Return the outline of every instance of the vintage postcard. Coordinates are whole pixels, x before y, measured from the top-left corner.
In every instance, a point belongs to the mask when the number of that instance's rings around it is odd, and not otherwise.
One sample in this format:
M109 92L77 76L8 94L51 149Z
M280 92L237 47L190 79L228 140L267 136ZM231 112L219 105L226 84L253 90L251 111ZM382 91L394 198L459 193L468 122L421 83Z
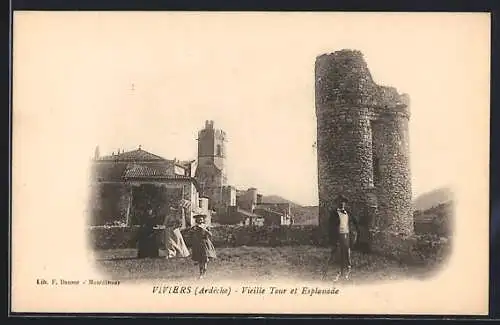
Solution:
M485 13L143 12L32 12L14 12L13 37L11 312L287 314L411 314L486 315L488 311L489 197L490 15Z

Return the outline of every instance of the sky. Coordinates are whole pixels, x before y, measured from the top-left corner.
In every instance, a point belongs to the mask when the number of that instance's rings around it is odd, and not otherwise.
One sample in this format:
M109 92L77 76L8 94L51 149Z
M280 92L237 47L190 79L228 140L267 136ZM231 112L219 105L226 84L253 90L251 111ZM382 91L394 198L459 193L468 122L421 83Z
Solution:
M102 155L119 149L134 150L141 144L143 149L169 159L195 159L197 147L197 133L208 119L227 133L227 166L229 183L240 188L256 187L264 195L275 194L304 205L317 204L316 126L314 99L314 63L317 55L347 48L362 51L375 81L409 94L411 101L410 137L412 189L415 196L442 186L452 186L459 171L457 160L463 158L468 139L467 121L473 118L478 94L485 95L489 77L489 18L483 14L421 14L235 13L231 14L165 13L25 13L17 13L14 19L14 56L14 94L30 94L16 99L13 120L31 131L19 139L34 148L30 160L54 158L74 166L89 159L98 144ZM75 169L60 170L60 176L75 179Z

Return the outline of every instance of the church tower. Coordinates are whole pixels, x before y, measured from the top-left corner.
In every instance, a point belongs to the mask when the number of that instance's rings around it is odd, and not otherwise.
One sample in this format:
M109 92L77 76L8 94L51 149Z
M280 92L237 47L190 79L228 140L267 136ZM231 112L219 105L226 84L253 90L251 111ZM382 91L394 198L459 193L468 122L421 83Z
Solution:
M210 208L215 208L222 203L222 197L223 187L227 185L226 164L226 135L224 131L219 129L214 129L214 122L211 120L205 122L205 128L198 132L198 161L196 173L196 178L199 183L201 190L201 195L209 198Z

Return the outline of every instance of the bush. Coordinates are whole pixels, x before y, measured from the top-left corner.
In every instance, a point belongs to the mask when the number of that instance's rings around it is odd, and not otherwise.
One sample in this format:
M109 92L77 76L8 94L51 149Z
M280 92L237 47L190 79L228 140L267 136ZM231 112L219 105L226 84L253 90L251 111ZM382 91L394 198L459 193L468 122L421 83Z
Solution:
M253 227L233 225L221 225L211 228L213 236L212 241L216 247L259 246L275 247L280 246L311 245L324 245L328 243L323 231L318 226L310 225L299 225L276 227ZM373 230L372 235L372 245L374 253L394 258L398 260L415 264L441 262L446 258L451 246L451 240L431 234L419 235L404 237L399 234ZM91 247L95 249L111 249L134 248L136 244L135 240L139 227L105 226L92 227L88 230ZM159 246L164 244L163 229L155 229ZM182 231L186 244L190 247L190 237L188 229Z
M250 227L234 225L221 225L210 229L213 235L212 240L215 246L224 247L245 246L273 246L296 245L315 245L321 242L321 233L317 230L317 226L308 225L302 226L276 227ZM89 228L90 244L94 249L133 248L135 244L134 239L140 227L100 226ZM188 229L182 231L186 244L190 245L190 238ZM162 242L163 229L155 229L155 231Z

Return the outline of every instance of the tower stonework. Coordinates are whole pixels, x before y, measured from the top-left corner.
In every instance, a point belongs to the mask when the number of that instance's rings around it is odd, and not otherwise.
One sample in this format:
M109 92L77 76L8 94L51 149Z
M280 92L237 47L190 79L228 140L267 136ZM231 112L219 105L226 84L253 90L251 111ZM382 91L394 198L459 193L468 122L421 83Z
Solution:
M216 208L222 204L223 194L223 188L227 185L226 162L226 134L223 130L215 129L213 121L206 121L204 129L198 131L198 163L195 176L201 188L201 195L210 199L209 201L210 208Z
M327 211L339 193L348 197L351 214L362 218L372 206L377 205L377 211L369 228L404 235L411 235L413 231L413 220L409 147L409 98L407 94L400 95L395 88L377 85L373 80L362 53L355 50L342 50L318 56L315 65L315 99L317 124L318 176L320 216L320 227L326 229Z

